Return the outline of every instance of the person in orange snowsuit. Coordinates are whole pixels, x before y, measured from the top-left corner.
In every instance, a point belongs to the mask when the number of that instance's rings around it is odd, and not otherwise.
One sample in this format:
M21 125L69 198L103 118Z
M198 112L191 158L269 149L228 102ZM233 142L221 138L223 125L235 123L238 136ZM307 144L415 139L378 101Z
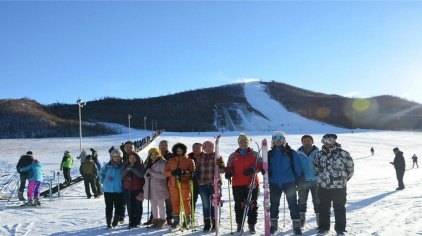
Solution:
M172 204L174 221L170 229L178 229L180 219L179 215L181 210L180 207L180 195L178 187L178 182L180 183L183 205L184 209L184 213L186 217L186 221L184 225L185 228L189 228L191 220L190 213L191 215L191 208L190 203L191 197L189 181L191 180L191 176L195 173L195 165L193 160L188 158L187 153L187 146L181 143L178 143L173 146L172 150L174 157L168 160L166 165L164 174L168 179L168 187Z

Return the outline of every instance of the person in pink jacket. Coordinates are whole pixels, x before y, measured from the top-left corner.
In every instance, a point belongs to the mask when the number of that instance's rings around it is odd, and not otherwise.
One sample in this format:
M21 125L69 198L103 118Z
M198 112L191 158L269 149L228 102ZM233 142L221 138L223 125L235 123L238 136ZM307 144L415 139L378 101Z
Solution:
M146 170L145 175L145 184L143 188L144 192L144 198L150 200L151 204L151 208L153 217L152 222L152 228L162 228L166 220L166 213L165 199L169 198L168 188L167 187L166 178L164 175L164 170L166 165L166 161L161 155L159 149L155 148L151 148L148 152L148 157L145 163Z

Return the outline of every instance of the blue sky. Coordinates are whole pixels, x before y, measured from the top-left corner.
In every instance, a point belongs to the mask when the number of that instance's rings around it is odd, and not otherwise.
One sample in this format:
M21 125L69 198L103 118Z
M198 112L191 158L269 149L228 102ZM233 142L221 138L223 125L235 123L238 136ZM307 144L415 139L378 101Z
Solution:
M223 85L247 79L273 80L324 93L360 97L366 97L387 94L399 96L422 103L422 2L382 2L378 1L364 2L305 1L301 2L237 2L171 2L99 2L48 2L0 2L0 83L2 87L0 98L13 98L28 97L45 104L57 102L73 103L80 97L87 101L104 97L136 98L153 97L192 89Z

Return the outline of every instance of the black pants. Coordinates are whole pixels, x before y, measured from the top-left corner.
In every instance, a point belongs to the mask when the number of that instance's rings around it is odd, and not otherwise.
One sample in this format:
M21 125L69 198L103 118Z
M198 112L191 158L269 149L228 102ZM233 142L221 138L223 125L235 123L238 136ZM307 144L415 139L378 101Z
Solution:
M143 211L143 202L136 199L137 195L142 191L138 190L130 190L124 189L124 194L125 200L127 204L127 210L129 218L129 224L136 225L140 224L141 222Z
M403 180L404 175L405 171L404 169L402 170L396 170L396 175L398 182L398 187L403 189L405 188Z
M27 177L27 175L20 175L20 181L19 192L22 192L23 193L25 189Z
M96 187L96 177L95 177L91 175L84 175L83 177L85 188L86 195L90 198L92 196L90 190L90 186L93 193L95 197L98 196L98 191Z
M196 208L196 204L199 196L199 193L197 181L193 181L193 195L192 193L193 197L192 195L191 200L195 201L194 202L193 207L194 205L194 209L190 209L194 212Z
M418 169L418 165L417 161L413 161L413 165L412 167L413 169L415 165L415 163Z
M331 202L333 205L335 217L335 230L344 232L346 225L346 211L345 207L346 201L346 188L332 189L326 189L319 187L320 211L320 216L319 229L324 230L330 230L330 220Z
M70 171L72 169L63 167L63 174L66 182L70 183L71 182L71 178Z
M235 208L236 222L236 223L241 225L244 212L244 208L246 205L247 198L249 191L249 187L247 186L234 186L232 187L233 191L233 196L235 203L235 205L234 210ZM257 217L258 213L257 212L258 208L257 203L258 191L259 187L257 186L252 192L252 196L250 204L248 214L247 212L248 219L247 223L251 225L255 225L257 222Z
M106 206L105 210L107 222L111 221L111 220L113 216L113 208L114 210L114 217L116 218L117 217L120 221L120 217L124 214L124 200L123 193L111 193L105 192L104 194L104 198Z

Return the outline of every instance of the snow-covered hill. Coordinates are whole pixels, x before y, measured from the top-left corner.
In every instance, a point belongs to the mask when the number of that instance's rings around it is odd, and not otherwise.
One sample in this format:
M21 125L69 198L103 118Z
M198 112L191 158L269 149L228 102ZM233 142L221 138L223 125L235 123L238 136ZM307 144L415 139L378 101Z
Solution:
M355 162L355 175L348 184L347 223L348 235L422 235L422 167L418 169L411 169L411 154L422 155L422 147L420 143L422 134L414 132L368 132L364 133L348 133L340 134L338 141L344 148L350 152ZM126 224L110 232L105 230L104 199L86 199L82 182L65 190L59 199L56 195L51 202L45 199L41 208L13 208L5 207L6 202L0 201L0 235L158 235L169 232L165 229L156 231L142 227L131 231L126 230ZM0 164L4 167L15 165L20 155L31 149L45 167L46 171L57 170L64 150L69 149L75 156L79 146L79 140L70 138L53 138L51 139L34 139L0 140ZM181 141L190 147L195 142L202 142L206 140L212 140L215 133L165 133L150 145L157 146L160 140L165 139L169 141L171 145ZM112 145L118 145L127 139L127 134L84 139L84 147L94 147L100 151L100 160L108 161L107 150ZM407 164L407 169L404 179L406 187L405 191L394 191L397 184L394 169L389 163L393 158L392 149L397 146L404 152ZM237 148L237 138L238 132L225 132L221 140L221 153L225 159ZM230 228L227 183L223 184L223 198L225 202L222 212L222 235L230 235ZM286 220L283 228L283 204L281 204L279 219L282 228L276 235L292 235L291 225L288 209L286 209ZM304 229L304 235L316 235L314 215L310 209L307 214L308 219ZM196 215L199 231L193 232L184 232L184 235L203 235L201 230L202 220L201 201L199 200ZM299 147L301 135L291 135L287 132L287 140L293 148ZM259 141L263 138L270 138L271 133L261 132L249 132L250 137L255 141ZM261 205L259 211L258 235L263 235L263 213ZM321 137L325 130L321 129L316 131L314 138L319 147ZM369 148L375 147L375 156L370 156ZM307 205L312 209L311 196ZM79 163L72 170L76 174ZM145 157L145 151L141 151L141 156ZM261 192L259 203L263 201ZM148 211L144 202L144 212ZM143 220L147 219L145 213Z

